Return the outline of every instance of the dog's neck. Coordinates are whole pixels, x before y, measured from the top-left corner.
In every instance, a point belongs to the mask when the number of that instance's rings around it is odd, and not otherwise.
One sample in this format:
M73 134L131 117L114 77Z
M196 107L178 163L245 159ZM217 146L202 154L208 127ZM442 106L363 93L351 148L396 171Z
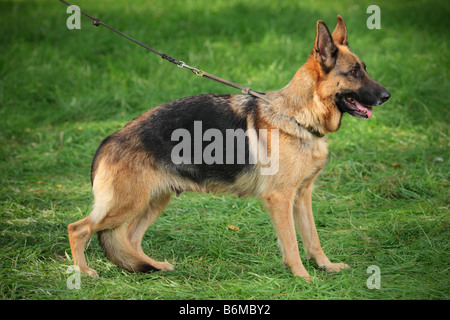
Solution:
M327 133L336 131L339 127L340 123L340 119L333 119L333 123L329 124L330 120L326 118L327 109L334 106L331 100L328 105L319 98L317 91L317 79L318 75L311 69L311 63L308 62L300 68L292 79L285 87L280 90L266 93L267 97L272 101L272 105L266 104L262 109L262 115L273 125L283 131L290 134L303 139L310 138L321 138Z
M321 128L320 121L310 110L309 106L313 105L314 95L314 80L307 76L302 66L297 72L291 81L285 87L280 90L267 93L267 97L272 101L272 105L266 104L262 109L262 114L272 125L289 134L295 136L304 140L314 138L322 138L326 132Z

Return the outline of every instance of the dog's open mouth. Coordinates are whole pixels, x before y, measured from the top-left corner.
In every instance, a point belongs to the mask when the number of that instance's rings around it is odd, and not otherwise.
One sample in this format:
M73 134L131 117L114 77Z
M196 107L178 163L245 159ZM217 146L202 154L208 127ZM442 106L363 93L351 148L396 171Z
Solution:
M363 118L371 118L373 113L373 111L372 107L368 106L366 106L362 104L353 98L349 96L343 97L343 101L345 105L346 106L345 111L352 115L356 117Z

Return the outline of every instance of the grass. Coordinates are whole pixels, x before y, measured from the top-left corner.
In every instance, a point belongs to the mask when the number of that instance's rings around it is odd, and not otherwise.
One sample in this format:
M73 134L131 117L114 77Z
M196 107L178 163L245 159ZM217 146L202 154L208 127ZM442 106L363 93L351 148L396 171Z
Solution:
M330 153L329 162L317 183L313 199L315 217L324 250L333 261L349 263L353 269L337 274L323 273L301 253L306 269L321 280L309 285L283 268L275 234L269 216L259 201L224 195L184 194L176 198L145 235L143 250L156 259L171 261L178 269L169 273L135 274L122 271L106 259L95 236L86 251L88 263L100 273L100 280L81 275L81 290L68 290L66 269L72 264L66 230L68 224L88 215L92 204L89 176L91 159L101 140L150 107L181 97L202 93L234 93L233 89L199 78L164 61L102 27L95 28L83 16L81 30L67 30L65 6L57 1L0 1L0 145L0 299L449 299L449 143L448 134L449 112L449 30L446 23L450 8L447 1L377 1L381 11L381 30L366 29L366 8L373 2L333 1L185 1L111 1L76 1L82 9L151 46L196 67L258 90L276 90L285 85L308 56L313 44L316 19L323 19L333 30L337 13L346 19L352 50L364 60L371 75L391 91L393 98L384 106L376 109L370 122L345 116L339 132L329 135ZM366 269L372 265L380 266L381 289L368 290Z

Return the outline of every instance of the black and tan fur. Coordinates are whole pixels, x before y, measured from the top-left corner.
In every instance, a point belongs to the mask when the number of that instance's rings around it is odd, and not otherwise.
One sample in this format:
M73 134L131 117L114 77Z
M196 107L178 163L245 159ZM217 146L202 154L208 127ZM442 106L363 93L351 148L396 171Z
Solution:
M84 248L87 240L96 233L108 258L120 267L131 271L172 270L173 266L167 262L158 262L147 256L141 249L141 242L146 229L156 220L168 203L172 194L187 191L231 193L241 196L255 196L261 198L268 207L279 239L285 264L290 267L294 275L311 280L301 261L296 236L296 228L300 234L308 255L327 271L339 271L349 266L342 263L332 263L322 251L314 221L311 205L311 196L314 181L326 162L328 152L325 134L339 130L343 113L347 112L352 115L363 118L371 116L372 110L370 106L380 105L390 97L389 92L369 77L361 60L348 49L346 28L343 19L338 15L336 28L332 35L322 21L317 21L315 42L309 59L297 72L289 84L280 90L265 93L265 100L249 95L201 95L184 98L154 108L133 120L103 141L93 160L91 177L95 201L93 209L88 217L69 225L68 230L74 263L91 276L97 276L97 272L87 266L84 254ZM203 129L216 128L223 132L227 129L279 129L279 173L272 175L261 175L259 169L262 164L174 164L170 157L171 150L177 142L171 141L171 133L178 128L184 128L191 132L194 121L202 121ZM255 142L247 137L245 141L247 147ZM268 148L272 147L268 138Z

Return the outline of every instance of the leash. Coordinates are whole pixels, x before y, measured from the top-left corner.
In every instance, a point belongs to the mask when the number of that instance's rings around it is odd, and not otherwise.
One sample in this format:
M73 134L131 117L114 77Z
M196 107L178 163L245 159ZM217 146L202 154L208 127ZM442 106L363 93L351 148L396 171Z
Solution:
M209 79L229 86L241 90L242 94L248 95L252 95L263 100L271 105L271 102L265 97L263 93L255 91L248 87L245 87L224 79L212 74L191 66L187 65L184 61L178 60L156 50L129 36L123 33L108 25L78 8L73 6L65 0L60 0L61 2L75 10L79 11L82 14L92 20L92 24L97 27L101 25L107 28L131 41L160 56L162 58L176 65L180 68L186 68L192 71L195 75Z

